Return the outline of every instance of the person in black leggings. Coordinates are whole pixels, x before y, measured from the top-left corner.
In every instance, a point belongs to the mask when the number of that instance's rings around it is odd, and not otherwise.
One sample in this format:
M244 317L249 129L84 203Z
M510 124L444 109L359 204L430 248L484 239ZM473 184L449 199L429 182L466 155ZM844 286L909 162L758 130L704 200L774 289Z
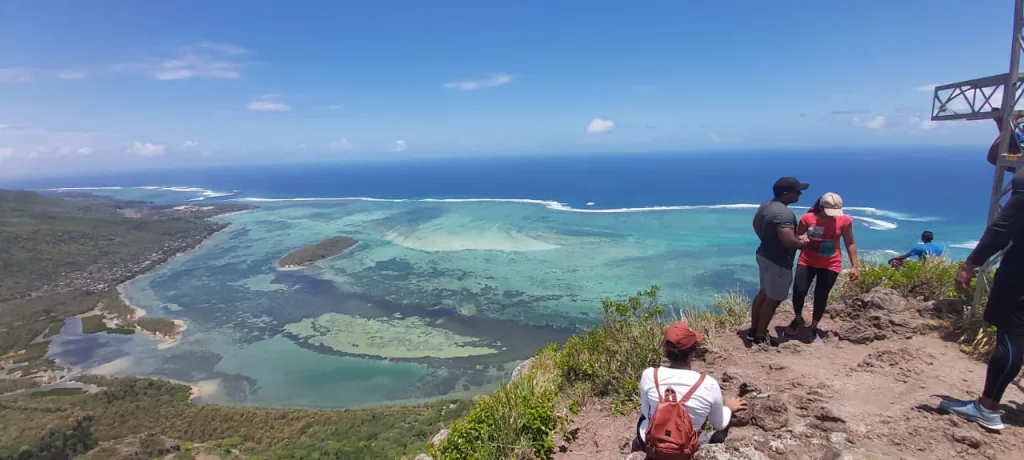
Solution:
M1004 254L997 271L984 313L984 320L997 329L996 347L989 360L982 396L978 399L969 401L948 400L940 403L940 409L954 414L992 430L1001 430L1004 426L1001 419L1003 412L999 408L1000 402L1007 387L1020 371L1024 360L1024 282L1024 223L1024 169L1015 173L1011 185L1011 196L997 217L986 229L978 244L955 276L957 288L966 293L970 291L971 280L976 276L975 271L982 266L994 255L1005 248Z
M813 308L811 331L812 340L819 336L818 325L826 310L829 295L843 267L840 239L844 242L852 265L850 278L855 281L859 276L859 262L857 256L852 220L849 216L844 215L842 198L837 194L829 192L823 195L800 219L797 229L797 235L806 235L810 241L800 252L794 279L792 303L794 307L795 317L785 331L788 336L796 335L804 324L803 309L810 286L814 282Z

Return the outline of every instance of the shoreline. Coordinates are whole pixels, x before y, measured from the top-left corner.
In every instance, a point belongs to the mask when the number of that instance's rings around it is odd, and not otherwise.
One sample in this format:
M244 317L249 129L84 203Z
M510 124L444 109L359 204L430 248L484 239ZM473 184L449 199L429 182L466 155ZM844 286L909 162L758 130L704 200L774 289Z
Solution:
M174 260L189 253L197 250L210 242L215 236L231 227L233 223L224 223L223 227L209 234L193 247L170 256L162 262L151 267L144 272L130 278L115 286L119 298L132 312L130 318L133 328L149 337L161 341L155 345L158 350L164 350L178 345L184 331L189 328L185 320L169 318L175 325L175 334L171 337L141 329L134 321L149 314L146 310L132 303L125 294L125 286L129 283L146 276L150 276L157 270ZM193 402L202 395L201 382L186 382L168 378L144 376L133 373L126 373L121 375L142 378L155 378L189 386L191 388L189 402ZM74 375L86 373L115 363L127 357L123 357L88 369L80 368L69 368L66 375L58 381L63 381ZM242 210L208 217L208 221L218 217L252 211L253 209ZM73 317L79 318L89 315L103 312L96 309ZM114 370L111 374L118 375L118 371ZM105 371L100 374L105 375Z

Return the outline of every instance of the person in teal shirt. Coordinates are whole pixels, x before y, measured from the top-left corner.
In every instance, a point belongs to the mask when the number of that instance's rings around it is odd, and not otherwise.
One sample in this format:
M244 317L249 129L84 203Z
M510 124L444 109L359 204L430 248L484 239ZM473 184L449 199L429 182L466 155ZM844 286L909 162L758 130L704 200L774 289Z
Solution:
M922 243L915 246L907 253L888 260L889 265L896 267L902 266L903 262L908 258L915 257L919 260L924 260L928 257L941 257L943 250L942 246L933 243L934 236L931 231L924 231L921 236Z

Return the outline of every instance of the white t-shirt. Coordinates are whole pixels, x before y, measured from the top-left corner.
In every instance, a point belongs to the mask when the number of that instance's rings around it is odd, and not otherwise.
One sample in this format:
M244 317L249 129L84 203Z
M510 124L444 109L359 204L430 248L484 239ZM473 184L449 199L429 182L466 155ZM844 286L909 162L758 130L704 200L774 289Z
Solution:
M719 383L712 377L705 375L704 382L684 405L690 415L694 429L699 432L701 428L709 417L715 431L721 430L728 426L732 415L731 410L724 406L722 393ZM650 419L658 404L659 400L653 377L654 368L647 368L642 374L640 381L640 387L641 407L643 418L639 428L639 433L641 440L645 440L646 430ZM667 387L673 388L679 398L683 397L697 381L701 375L697 371L660 367L658 374L662 395ZM703 438L701 442L706 442Z

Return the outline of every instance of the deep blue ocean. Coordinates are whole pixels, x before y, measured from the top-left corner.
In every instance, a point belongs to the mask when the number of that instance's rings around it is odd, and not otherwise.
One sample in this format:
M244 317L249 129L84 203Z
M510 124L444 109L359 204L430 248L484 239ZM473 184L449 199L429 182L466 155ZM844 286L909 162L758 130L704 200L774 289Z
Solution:
M670 205L700 205L759 202L769 197L773 181L783 175L794 176L811 184L809 196L831 191L841 194L848 205L869 206L922 216L941 216L981 224L985 220L987 198L991 190L992 168L984 159L984 152L958 148L897 148L864 150L767 151L703 153L546 156L424 159L332 164L236 166L201 169L174 169L88 176L67 176L0 182L0 187L29 188L160 185L197 187L220 191L238 191L233 197L297 198L304 197L454 198L524 198L559 201L579 208L591 201L599 208L625 208Z

